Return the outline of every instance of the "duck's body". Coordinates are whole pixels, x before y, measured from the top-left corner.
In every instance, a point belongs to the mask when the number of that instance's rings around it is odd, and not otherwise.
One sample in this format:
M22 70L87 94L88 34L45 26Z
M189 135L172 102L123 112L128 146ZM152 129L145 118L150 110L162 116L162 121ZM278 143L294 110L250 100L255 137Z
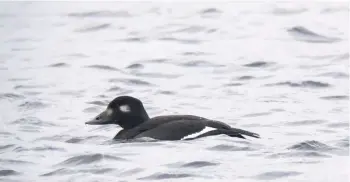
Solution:
M146 137L161 140L180 140L184 139L187 140L223 134L233 137L244 138L243 135L259 138L258 134L243 130L230 127L230 126L222 122L192 115L174 115L158 116L153 118L149 118L147 113L145 110L141 101L135 98L128 96L121 96L116 98L108 105L107 110L98 115L95 119L85 123L93 125L110 124L119 124L123 129L113 138L116 140L126 140Z

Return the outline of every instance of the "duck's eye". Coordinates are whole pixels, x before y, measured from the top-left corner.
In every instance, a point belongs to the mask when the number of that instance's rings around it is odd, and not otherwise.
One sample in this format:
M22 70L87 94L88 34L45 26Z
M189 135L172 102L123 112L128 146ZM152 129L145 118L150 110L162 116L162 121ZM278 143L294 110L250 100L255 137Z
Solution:
M97 115L96 120L99 120L100 118L100 116L98 116Z
M120 111L121 111L125 113L126 112L130 112L131 110L129 105L122 105L120 106L119 107Z

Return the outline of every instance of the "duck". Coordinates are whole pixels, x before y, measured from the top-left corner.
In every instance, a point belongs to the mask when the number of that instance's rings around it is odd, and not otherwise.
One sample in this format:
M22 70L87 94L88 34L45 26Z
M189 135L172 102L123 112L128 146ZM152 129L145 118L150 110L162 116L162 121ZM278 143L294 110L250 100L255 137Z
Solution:
M113 140L130 140L142 138L149 138L157 140L168 140L172 141L177 140L192 140L210 136L223 135L244 139L246 139L246 136L257 138L261 138L259 134L241 129L231 127L231 126L223 122L194 115L163 115L150 118L144 107L142 101L134 97L126 95L115 97L108 105L106 109L95 117L84 123L87 125L103 125L112 124L119 125L122 129L114 136Z

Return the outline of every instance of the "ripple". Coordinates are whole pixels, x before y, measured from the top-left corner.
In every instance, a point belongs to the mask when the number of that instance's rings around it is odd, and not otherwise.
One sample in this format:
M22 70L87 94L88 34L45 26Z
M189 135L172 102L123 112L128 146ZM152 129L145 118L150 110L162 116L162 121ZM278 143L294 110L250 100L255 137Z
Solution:
M337 122L329 124L328 123L328 127L335 128L349 128L349 122Z
M95 163L105 160L112 161L110 160L119 161L126 161L126 159L119 157L112 156L108 155L98 154L89 154L85 155L81 155L72 157L56 165L72 166L83 165Z
M60 141L64 141L68 139L69 138L71 137L68 135L53 135L55 136L50 136L42 137L35 140L38 141L43 141L41 140L48 141L57 141L55 142Z
M17 164L15 165L19 164L21 165L30 164L34 164L34 163L26 161L20 160L6 159L0 159L1 164L5 164L3 163L10 164Z
M290 149L297 150L308 151L325 151L334 149L334 148L327 145L323 143L313 140L309 141L307 141L298 143L293 145L290 147L287 148Z
M349 137L347 137L343 139L338 142L337 141L337 146L343 147L347 149L348 151L349 149L350 144L349 141Z
M207 61L197 60L193 60L195 61L189 61L185 63L180 64L181 66L190 67L222 67L225 65L220 65L211 63Z
M171 164L167 165L171 167L190 168L198 168L210 166L215 166L219 164L217 163L216 163L205 161L193 161L195 162L191 162L183 164L179 163Z
M202 88L203 86L204 85L194 84L189 84L191 85L186 85L182 87L188 89Z
M287 32L295 38L295 40L312 43L330 43L337 42L341 39L338 38L328 37L321 35L318 34L307 29L307 28L301 26L297 26L287 30Z
M3 150L16 146L13 144L9 144L7 145L0 145L0 151Z
M114 86L110 88L106 91L111 92L118 91L122 90L122 88L117 86Z
M27 110L30 109L40 109L48 107L48 105L38 101L27 101L23 103L18 106L20 107Z
M272 154L266 157L269 158L274 158L272 159L281 158L285 158L289 157L298 158L302 157L315 158L329 158L332 156L323 153L319 151L289 151L291 152L282 153Z
M336 95L332 96L328 96L320 97L321 99L328 100L349 100L349 97L345 95Z
M88 113L95 113L99 111L101 109L97 107L88 107L84 109L83 112Z
M7 169L3 170L0 170L0 176L11 176L21 174L18 172L13 170Z
M35 42L39 40L35 40L30 38L26 38L22 37L23 38L14 38L6 42Z
M38 85L17 85L13 88L16 89L27 89L42 88L47 88L50 86Z
M8 81L16 82L21 81L28 81L32 79L26 78L10 78L12 79L8 79Z
M144 81L143 81L139 79L110 79L109 82L116 83L114 82L119 82L124 83L128 85L131 85L136 86L134 85L143 86L152 86L154 85L148 82Z
M61 169L54 170L54 171L43 174L40 176L53 176L60 175L58 176L64 175L80 173L100 174L104 174L115 170L116 169L108 168L104 168L82 169L76 170L72 169L60 168Z
M202 26L192 25L194 26L191 26L174 31L177 32L182 32L191 33L195 33L202 32L206 30L206 27Z
M20 47L18 48L17 46L16 48L12 48L11 51L17 52L18 51L32 51L36 49L37 48L31 47Z
M60 169L55 170L51 172L50 172L40 175L41 176L51 176L60 175L64 175L69 174L76 173L76 171L69 170L69 169L62 168Z
M21 147L17 147L14 149L13 150L13 151L18 152L36 151L37 152L48 151L53 152L51 151L56 151L65 152L66 150L62 148L55 147L49 146L43 146L41 147L27 148Z
M129 38L119 39L116 41L129 42L146 42L148 39L145 37L127 37Z
M288 81L285 82L281 82L270 84L265 84L265 86L285 86L296 87L313 88L324 88L332 86L330 84L316 81L302 81L301 83L297 83Z
M111 27L111 25L107 23L103 24L96 25L86 26L86 27L75 30L77 32L85 33L86 32L94 32L106 29Z
M118 71L120 70L116 68L111 66L103 65L90 65L88 66L84 66L87 68L91 68L100 70L113 71Z
M156 92L157 94L168 95L173 95L177 94L173 91L161 90Z
M13 149L13 152L22 152L31 151L27 148L23 147L19 146L20 147L15 147L17 148Z
M14 100L26 98L22 95L11 93L1 93L0 96L0 101L1 99L5 99Z
M164 41L173 41L185 44L199 44L203 42L202 40L194 39L183 39L171 37L162 37L164 38L159 38L159 40Z
M260 67L266 67L272 65L272 63L261 61L256 61L258 62L254 62L247 64L246 64L242 66L249 67L255 67L253 68Z
M306 8L294 9L280 8L276 8L274 9L273 9L272 13L278 15L289 15L300 14L307 11L307 9Z
M320 76L325 76L335 78L344 78L348 79L349 77L349 75L345 73L341 72L327 72L329 73L324 73L317 75Z
M135 64L131 64L125 68L132 69L140 69L144 68L144 65L140 63L133 63Z
M328 7L321 10L321 13L331 13L344 12L348 12L349 10L347 6L343 6L345 7Z
M28 117L24 118L21 118L14 121L10 123L12 124L27 125L39 126L37 127L45 126L47 127L58 126L58 125L48 122L40 120L39 118L33 117Z
M262 112L260 113L255 113L243 115L242 117L253 117L262 116L269 115L272 113L268 112Z
M114 18L117 17L121 17L125 18L126 17L130 17L131 15L126 11L90 11L92 12L87 12L73 13L69 13L68 15L69 17L80 18L93 18L110 17Z
M152 59L143 61L143 62L148 63L164 63L169 61L170 60L163 58L165 59Z
M155 73L131 73L134 75L142 77L155 78L166 78L171 79L180 77L182 75L171 74Z
M97 101L91 101L86 103L91 104L99 106L104 106L108 105L108 100L107 102Z
M65 90L63 91L59 91L58 94L61 95L73 96L77 97L81 97L82 95L85 91L81 90Z
M87 142L100 140L105 141L106 139L110 139L108 138L107 138L100 136L91 136L87 137L76 137L70 138L65 140L66 143L85 143ZM99 131L99 127L98 129L95 129L95 131ZM103 128L105 128L105 126L100 127ZM106 126L107 128L109 127L107 126ZM101 130L104 131L106 130Z
M241 147L237 146L222 144L218 145L215 145L217 146L207 148L208 150L221 151L253 151L254 149L248 146Z
M69 65L65 63L57 63L49 65L49 67L69 67Z
M201 52L183 52L182 55L189 56L198 56L205 55L209 55L209 53Z
M145 170L141 168L135 168L133 169L127 170L122 172L118 174L118 176L123 177L131 176L141 172Z
M42 94L42 92L34 91L25 91L22 93L26 95L35 96L41 94Z
M345 61L349 60L350 55L347 51L347 53L341 54L336 56L333 60L334 61L347 60Z
M256 78L253 76L241 76L236 79L238 80L250 80Z
M88 55L81 53L70 53L72 54L68 54L64 55L64 57L71 58L76 58L74 59L79 58L85 58L90 57Z
M208 14L213 13L221 13L221 11L215 8L206 8L208 9L204 9L199 12L202 14L207 14L210 13Z
M271 180L278 179L286 177L295 176L301 175L302 173L294 171L274 171L270 172L267 172L257 175L256 178L262 180Z
M216 18L221 15L222 12L219 10L215 8L206 8L208 9L201 10L199 13L202 18Z
M30 150L35 151L48 151L52 152L53 151L65 152L67 151L63 148L54 147L50 146L45 146L41 147L36 147Z
M241 86L245 84L242 83L230 83L222 85L226 87L237 86Z
M196 177L196 176L192 174L182 173L173 174L171 173L156 173L145 177L137 178L140 180L161 180L172 179L185 178L192 177Z
M317 125L322 124L328 122L325 120L301 120L303 121L298 121L290 122L286 123L286 125L295 126L310 125Z
M131 90L122 88L117 86L114 86L110 88L106 91L109 92L114 92L118 94L119 95L126 95L131 93L133 91Z

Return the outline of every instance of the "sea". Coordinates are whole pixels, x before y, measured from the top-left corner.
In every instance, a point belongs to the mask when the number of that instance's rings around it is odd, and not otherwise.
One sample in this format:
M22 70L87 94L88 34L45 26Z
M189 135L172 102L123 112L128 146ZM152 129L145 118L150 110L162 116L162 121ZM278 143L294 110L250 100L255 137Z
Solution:
M1 1L0 6L0 182L44 182L48 181L71 182L141 182L145 181L180 182L262 182L267 181L290 182L345 182L349 179L349 2L326 2L298 1L286 3L269 1L220 1L178 1L129 2L123 1L91 1L61 2L45 1L29 2ZM113 141L113 137L121 128L116 125L93 126L84 124L105 109L110 101L121 95L128 95L141 100L150 117L175 114L190 114L222 121L231 126L260 134L261 138L240 139L221 135L189 141Z

